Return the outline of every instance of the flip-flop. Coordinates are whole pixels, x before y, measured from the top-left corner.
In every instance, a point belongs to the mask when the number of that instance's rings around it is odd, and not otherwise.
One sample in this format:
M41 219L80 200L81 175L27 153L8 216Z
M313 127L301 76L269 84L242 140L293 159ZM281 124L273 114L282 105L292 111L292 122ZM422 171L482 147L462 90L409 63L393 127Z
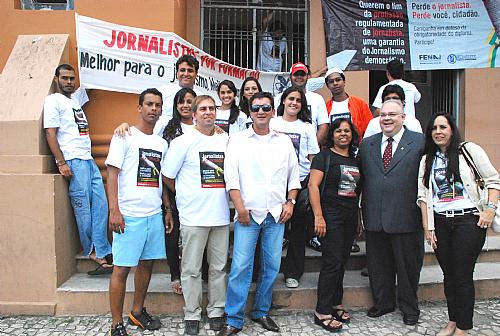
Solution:
M101 263L103 264L99 264L96 269L91 271L87 272L87 274L92 276L99 275L104 275L111 274L113 271L113 267L104 267L104 265L110 265L106 263Z

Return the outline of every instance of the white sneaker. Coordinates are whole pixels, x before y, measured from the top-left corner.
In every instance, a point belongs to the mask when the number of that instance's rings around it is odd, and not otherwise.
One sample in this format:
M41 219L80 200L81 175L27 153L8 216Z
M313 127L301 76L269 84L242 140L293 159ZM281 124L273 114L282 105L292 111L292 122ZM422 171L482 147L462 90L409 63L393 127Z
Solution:
M291 278L286 278L285 280L285 284L287 288L297 288L299 285L299 281L295 279Z

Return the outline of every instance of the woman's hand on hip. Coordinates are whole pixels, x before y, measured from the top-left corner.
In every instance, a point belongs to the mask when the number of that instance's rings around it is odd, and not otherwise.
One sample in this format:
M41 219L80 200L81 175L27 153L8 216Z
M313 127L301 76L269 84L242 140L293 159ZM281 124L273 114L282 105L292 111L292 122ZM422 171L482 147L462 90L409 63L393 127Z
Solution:
M491 227L493 220L495 216L495 210L491 208L487 208L483 211L482 211L478 214L479 218L477 225L481 228L485 228L486 229L490 227Z

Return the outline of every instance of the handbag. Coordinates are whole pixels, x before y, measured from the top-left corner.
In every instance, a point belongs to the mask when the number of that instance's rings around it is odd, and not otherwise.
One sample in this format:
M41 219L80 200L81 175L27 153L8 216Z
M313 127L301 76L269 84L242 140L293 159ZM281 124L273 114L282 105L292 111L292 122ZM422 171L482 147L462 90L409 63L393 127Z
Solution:
M477 185L482 191L487 193L487 188L485 191L485 183L483 178L479 172L469 152L465 146L467 142L460 143L459 149L465 160L472 171ZM494 218L493 217L492 228L495 232L500 232L500 208L497 202L497 206ZM486 198L487 200L487 195Z
M311 174L308 174L305 180L304 179L305 185L300 191L297 198L296 210L302 213L312 216L313 214L312 208L310 202L309 195L308 182ZM320 198L323 193L325 187L326 179L330 166L330 153L325 160L324 174L323 179L320 186Z

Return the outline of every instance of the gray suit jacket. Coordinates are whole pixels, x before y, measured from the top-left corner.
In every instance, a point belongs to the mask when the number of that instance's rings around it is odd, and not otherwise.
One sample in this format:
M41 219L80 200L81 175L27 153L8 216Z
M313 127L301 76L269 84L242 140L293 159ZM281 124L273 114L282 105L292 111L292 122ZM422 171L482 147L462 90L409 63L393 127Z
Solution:
M424 141L422 134L405 130L387 170L384 170L381 152L382 132L362 140L359 152L363 177L362 207L364 223L366 230L371 231L391 233L403 233L416 232L421 229L421 213L416 203L419 163L422 156Z

